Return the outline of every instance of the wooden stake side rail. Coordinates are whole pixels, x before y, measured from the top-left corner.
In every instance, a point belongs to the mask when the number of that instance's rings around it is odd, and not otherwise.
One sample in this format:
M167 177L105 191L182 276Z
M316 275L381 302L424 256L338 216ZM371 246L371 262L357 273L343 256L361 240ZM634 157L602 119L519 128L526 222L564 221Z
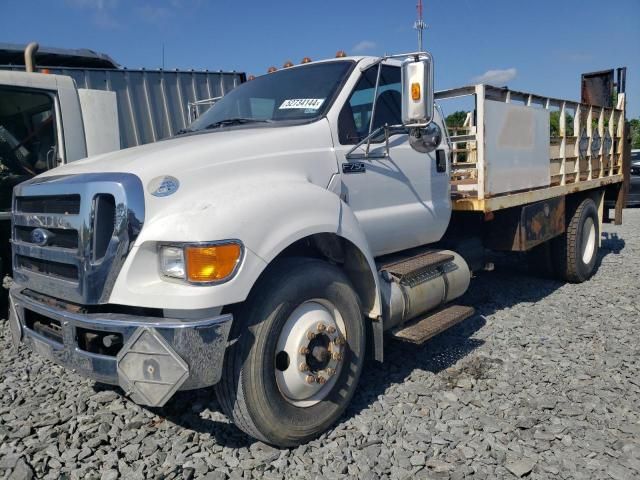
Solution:
M624 182L624 173L622 167L624 152L625 94L618 94L617 108L607 108L485 85L476 85L436 92L435 99L440 100L472 96L475 103L475 110L468 113L463 126L449 128L452 150L451 181L453 210L488 212L607 185ZM556 112L558 122L556 135L549 134L549 185L513 192L491 193L487 187L487 169L492 159L486 159L485 116L486 101L501 102Z

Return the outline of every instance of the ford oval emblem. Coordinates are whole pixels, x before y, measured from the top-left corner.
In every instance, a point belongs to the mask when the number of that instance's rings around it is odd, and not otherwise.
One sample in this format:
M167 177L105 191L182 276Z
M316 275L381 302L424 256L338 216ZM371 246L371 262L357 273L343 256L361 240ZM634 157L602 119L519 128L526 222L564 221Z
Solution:
M31 243L32 243L38 246L46 246L50 240L52 236L51 232L45 229L41 228L36 228L30 232Z
M170 176L160 176L162 177L157 177L150 181L148 185L148 189L151 194L158 197L165 197L171 195L177 191L180 184L177 178Z

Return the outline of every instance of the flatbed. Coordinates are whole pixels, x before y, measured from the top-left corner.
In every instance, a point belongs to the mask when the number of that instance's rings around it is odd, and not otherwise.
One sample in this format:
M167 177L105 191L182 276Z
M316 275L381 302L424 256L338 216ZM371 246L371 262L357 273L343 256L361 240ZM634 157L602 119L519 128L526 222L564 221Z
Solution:
M618 95L616 108L607 108L480 84L435 92L436 101L471 96L475 104L474 111L469 113L463 126L448 129L452 146L452 165L451 176L453 209L457 211L477 211L486 213L623 182L623 164L625 102L623 93ZM549 118L552 112L557 112L559 127L552 137L549 126Z

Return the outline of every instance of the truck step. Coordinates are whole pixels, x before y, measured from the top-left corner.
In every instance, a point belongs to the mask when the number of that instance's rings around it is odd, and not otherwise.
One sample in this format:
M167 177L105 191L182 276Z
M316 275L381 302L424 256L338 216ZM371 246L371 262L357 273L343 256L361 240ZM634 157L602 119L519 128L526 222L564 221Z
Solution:
M393 276L401 283L407 285L412 283L426 272L431 271L455 259L453 255L441 253L437 251L431 251L408 258L381 265L379 269Z
M415 319L391 332L392 337L402 341L421 345L431 338L451 327L472 316L475 311L473 307L455 305L451 305L440 310L434 313L428 312L423 316Z

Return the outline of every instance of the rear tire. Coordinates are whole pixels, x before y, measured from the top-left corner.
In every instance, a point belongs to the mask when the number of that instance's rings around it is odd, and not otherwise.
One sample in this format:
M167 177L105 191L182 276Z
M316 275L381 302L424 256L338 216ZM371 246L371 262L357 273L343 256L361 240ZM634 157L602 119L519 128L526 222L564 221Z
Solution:
M600 233L598 212L595 204L592 199L587 198L582 201L567 221L566 232L562 235L552 240L552 248L554 263L557 274L560 278L572 283L580 283L589 279L593 274L596 267Z
M337 421L353 396L362 368L365 351L365 328L358 298L348 279L340 269L323 261L297 258L280 261L270 269L256 285L247 301L235 312L229 344L225 356L222 378L215 388L222 410L244 432L264 442L282 447L296 446L317 437ZM316 354L300 352L309 346ZM323 324L322 329L317 329L318 322Z

